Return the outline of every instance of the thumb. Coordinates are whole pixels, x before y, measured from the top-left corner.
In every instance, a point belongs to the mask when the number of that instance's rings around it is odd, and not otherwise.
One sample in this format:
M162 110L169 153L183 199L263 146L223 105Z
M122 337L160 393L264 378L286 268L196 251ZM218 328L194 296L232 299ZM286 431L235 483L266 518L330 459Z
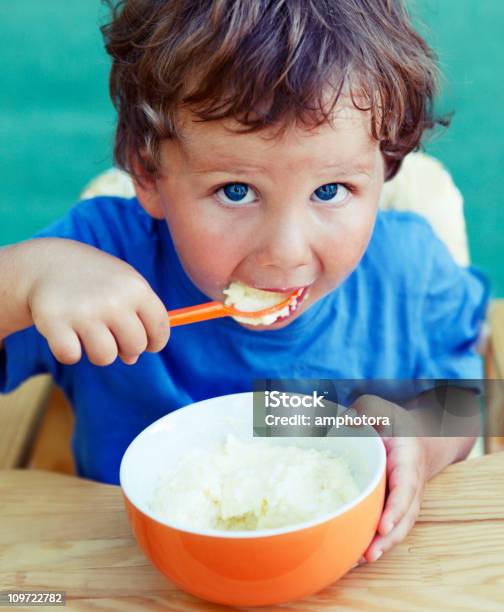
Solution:
M350 409L354 411L356 415L366 417L368 425L373 427L383 436L391 437L403 435L410 429L410 435L413 435L410 418L407 411L392 402L375 395L362 395L354 401Z

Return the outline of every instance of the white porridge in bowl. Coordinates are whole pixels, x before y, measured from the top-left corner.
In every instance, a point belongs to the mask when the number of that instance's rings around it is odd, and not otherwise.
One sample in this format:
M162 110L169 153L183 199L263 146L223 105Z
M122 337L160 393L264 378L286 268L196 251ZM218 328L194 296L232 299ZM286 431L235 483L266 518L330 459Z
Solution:
M358 487L352 471L343 458L330 451L297 447L293 445L276 445L268 439L244 441L229 433L224 442L204 450L195 450L187 454L173 470L161 477L150 504L151 510L161 518L192 529L243 530L273 529L297 524L334 511L358 495Z

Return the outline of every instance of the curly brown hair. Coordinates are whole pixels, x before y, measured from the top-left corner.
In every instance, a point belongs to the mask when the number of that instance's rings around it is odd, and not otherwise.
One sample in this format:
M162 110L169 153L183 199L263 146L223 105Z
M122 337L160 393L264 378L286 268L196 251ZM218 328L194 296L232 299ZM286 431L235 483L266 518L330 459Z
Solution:
M435 55L420 35L413 29L410 18L401 0L103 0L111 10L111 21L101 28L107 51L112 58L110 94L118 115L114 154L116 164L137 178L134 161L152 176L159 172L160 141L177 136L177 119L182 108L188 108L202 121L234 117L247 132L271 126L285 126L294 121L316 126L329 119L342 92L349 91L356 108L370 111L372 136L379 142L386 164L386 180L394 176L406 154L418 147L424 130L449 122L433 116L433 101L437 89L438 73Z

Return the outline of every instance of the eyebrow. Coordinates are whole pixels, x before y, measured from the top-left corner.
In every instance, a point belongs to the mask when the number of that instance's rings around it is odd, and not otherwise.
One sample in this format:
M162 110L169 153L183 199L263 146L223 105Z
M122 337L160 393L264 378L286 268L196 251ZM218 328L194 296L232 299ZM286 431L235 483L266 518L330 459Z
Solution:
M257 165L246 164L242 165L236 164L235 166L232 162L228 165L221 162L216 164L212 162L207 163L203 161L193 172L196 174L219 173L241 173L262 172L266 171L264 167Z
M363 174L369 177L371 176L374 169L373 165L370 160L365 162L360 162L360 161L355 164L351 163L344 163L340 164L336 163L328 163L321 166L323 170L330 169L337 171L338 173L346 176L350 176Z
M193 170L194 174L228 173L229 174L248 174L260 172L267 172L267 169L263 166L252 164L235 164L232 162L227 166L224 162L204 161L197 168ZM350 163L345 162L340 164L336 163L326 163L319 166L320 170L334 170L341 176L356 176L362 174L371 177L373 168L370 163L358 163L354 165Z

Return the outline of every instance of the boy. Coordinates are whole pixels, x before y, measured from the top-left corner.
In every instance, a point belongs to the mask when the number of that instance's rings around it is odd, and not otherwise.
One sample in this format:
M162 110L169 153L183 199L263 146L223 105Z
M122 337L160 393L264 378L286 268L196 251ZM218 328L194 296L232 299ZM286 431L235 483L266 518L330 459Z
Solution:
M201 0L128 0L115 8L111 23L102 29L112 59L111 94L119 114L114 159L134 177L137 199L99 198L79 203L67 216L31 240L0 251L0 287L1 389L6 392L34 373L49 371L68 396L75 410L74 450L79 475L117 484L119 462L128 444L147 425L171 410L207 397L248 390L255 378L478 378L482 374L474 345L486 303L485 289L473 271L457 268L426 222L412 214L376 213L381 187L396 172L403 157L418 145L423 131L435 124L430 111L437 75L432 53L413 29L399 0ZM418 513L425 481L447 465L466 456L473 438L387 438L389 494L377 535L365 556L370 562L406 536ZM225 297L223 291L232 281L283 293L307 287L306 297L288 318L259 328L223 319L178 328L170 335L166 310ZM356 409L373 410L368 396L356 402ZM402 410L387 402L387 411Z

